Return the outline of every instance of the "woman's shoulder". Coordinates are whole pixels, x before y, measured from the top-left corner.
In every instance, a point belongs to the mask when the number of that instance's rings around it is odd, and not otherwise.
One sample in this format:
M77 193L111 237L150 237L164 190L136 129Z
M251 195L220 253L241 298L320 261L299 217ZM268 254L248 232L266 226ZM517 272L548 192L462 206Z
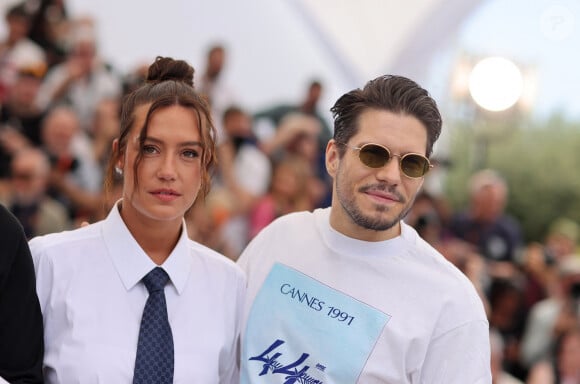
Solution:
M76 229L52 233L32 238L29 242L29 246L33 255L43 253L47 251L57 251L69 248L75 244L83 245L81 244L89 245L91 239L94 239L100 236L100 223L97 223Z

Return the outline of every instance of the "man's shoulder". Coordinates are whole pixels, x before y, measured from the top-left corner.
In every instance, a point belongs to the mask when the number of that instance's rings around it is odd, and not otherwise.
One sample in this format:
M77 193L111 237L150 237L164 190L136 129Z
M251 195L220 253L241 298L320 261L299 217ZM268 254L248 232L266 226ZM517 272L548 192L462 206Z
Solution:
M301 227L305 225L310 222L313 222L317 212L307 211L297 211L299 212L294 212L283 215L277 218L269 224L266 228L271 228L271 230L287 229L292 228Z
M190 250L195 256L200 258L206 265L219 270L226 271L240 278L243 278L243 271L235 262L224 255L204 245L193 240L189 239L188 243Z
M446 291L459 297L466 295L472 295L477 296L473 284L464 273L441 253L417 234L415 234L414 241L407 241L409 255L414 261L414 265L419 274L429 271L429 277L423 281L427 284L430 283L434 287L446 288ZM406 236L407 240L413 239L408 233ZM430 290L430 286L426 286L426 289Z
M291 244L300 244L305 242L304 234L316 230L314 224L316 212L303 211L286 214L277 218L261 230L250 242L243 252L238 260L238 264L244 269L253 259L260 263L264 262L264 257L269 258L274 258L281 253L288 250ZM270 252L275 249L277 252Z

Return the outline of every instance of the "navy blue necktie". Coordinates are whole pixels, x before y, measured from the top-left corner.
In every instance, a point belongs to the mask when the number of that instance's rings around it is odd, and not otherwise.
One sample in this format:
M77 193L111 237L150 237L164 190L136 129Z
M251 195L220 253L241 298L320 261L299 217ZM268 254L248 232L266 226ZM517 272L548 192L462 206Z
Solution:
M174 349L172 333L168 319L164 288L169 279L167 274L161 267L156 267L142 279L149 293L144 309L140 327L134 373L133 384L168 384L173 383L174 365Z

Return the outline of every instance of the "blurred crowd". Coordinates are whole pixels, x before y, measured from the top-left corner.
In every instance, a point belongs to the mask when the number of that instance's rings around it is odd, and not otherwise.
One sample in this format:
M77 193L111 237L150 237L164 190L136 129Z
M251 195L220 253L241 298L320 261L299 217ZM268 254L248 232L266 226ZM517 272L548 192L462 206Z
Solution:
M505 212L509 192L506 180L497 171L486 169L473 174L467 187L469 202L463 210L452 211L444 197L421 193L405 221L415 227L418 232L471 280L482 298L489 319L494 384L527 384L580 383L580 250L579 246L580 226L571 219L561 217L548 224L548 229L544 238L538 241L525 243L519 222Z
M118 189L110 195L104 194L103 177L112 141L118 135L120 101L125 93L144 80L146 74L141 66L128 73L121 73L99 56L95 22L89 18L76 19L69 16L64 0L36 0L13 5L5 13L6 34L0 42L0 200L21 222L28 238L78 227L81 222L101 219L120 195ZM509 192L507 183L497 171L483 170L474 174L466 187L471 199L465 209L453 212L444 196L424 191L405 220L472 281L484 302L489 319L494 384L519 383L551 383L580 384L580 229L578 223L564 217L551 222L544 238L532 243L524 242L519 222L505 213ZM332 137L332 128L328 126L329 111L319 111L318 104L324 85L315 79L308 84L301 99L284 104L265 106L263 110L248 111L221 75L227 61L227 49L220 44L208 47L205 65L195 73L195 86L210 102L218 137L218 166L215 171L211 193L187 214L189 236L235 260L250 239L275 218L290 212L328 206L331 188L324 161L326 143Z

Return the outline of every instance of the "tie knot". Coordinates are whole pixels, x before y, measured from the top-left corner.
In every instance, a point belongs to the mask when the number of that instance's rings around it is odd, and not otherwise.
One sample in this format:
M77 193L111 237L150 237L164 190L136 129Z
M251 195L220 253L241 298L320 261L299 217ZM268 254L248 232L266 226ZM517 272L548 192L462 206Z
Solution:
M156 267L147 274L143 279L143 281L147 289L150 294L164 289L164 287L168 281L169 277L167 273L160 267Z

